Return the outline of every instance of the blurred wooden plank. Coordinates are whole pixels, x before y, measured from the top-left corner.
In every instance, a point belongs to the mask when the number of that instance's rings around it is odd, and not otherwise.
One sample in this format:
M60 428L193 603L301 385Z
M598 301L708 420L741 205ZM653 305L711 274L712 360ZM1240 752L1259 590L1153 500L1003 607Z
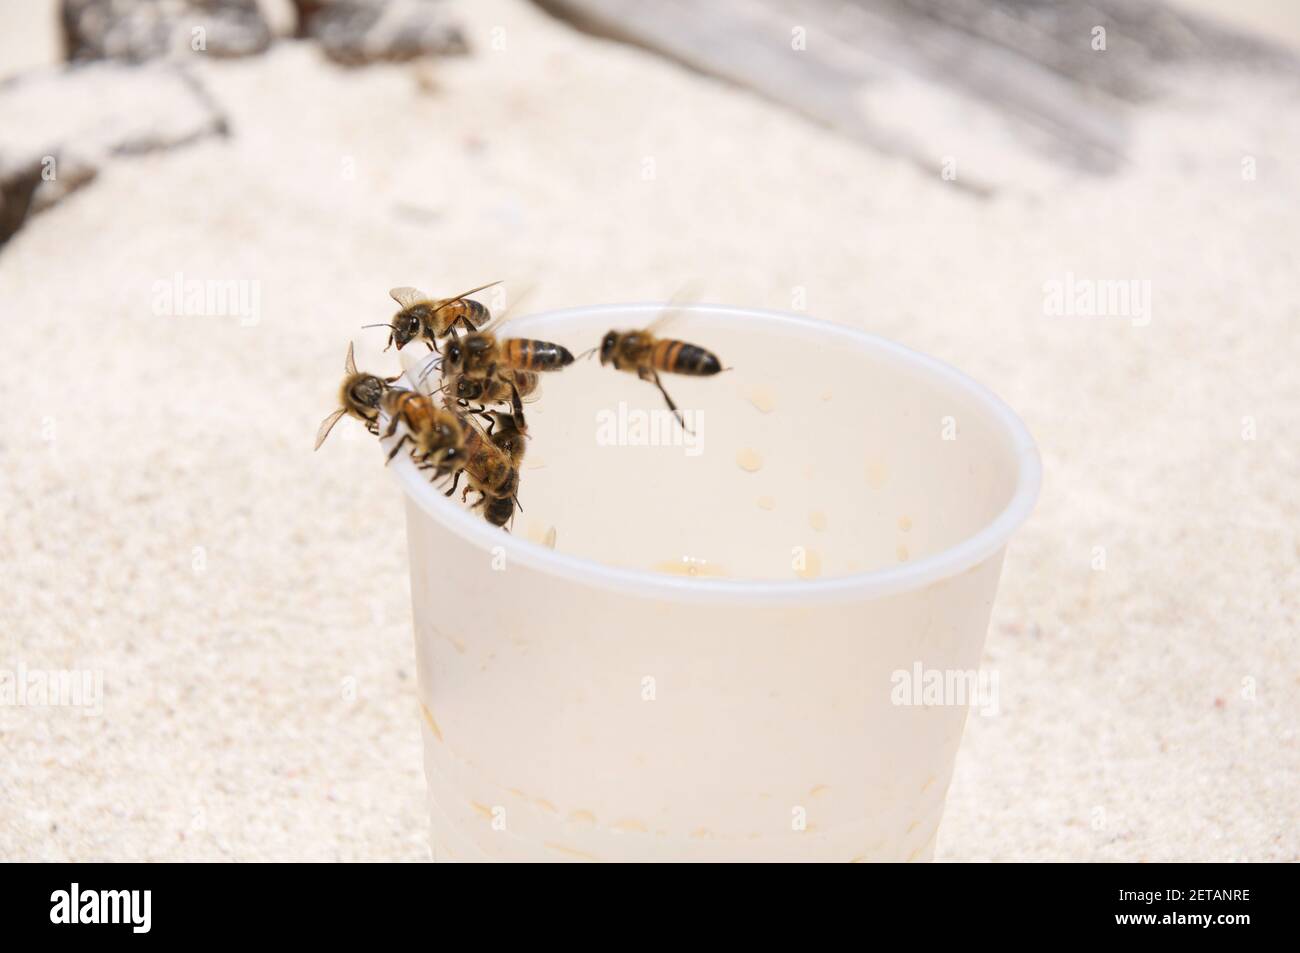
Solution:
M1126 117L1133 106L1159 94L1171 64L1191 59L1296 68L1293 54L1154 2L1095 0L1068 4L1043 0L716 0L704 4L681 0L537 0L541 6L586 31L642 46L704 72L744 86L888 153L906 157L937 175L941 157L970 151L996 154L1006 133L1037 161L1106 175L1125 162ZM1003 170L986 161L960 183L980 193L1017 181L1024 169L1012 162ZM1105 27L1106 51L1093 50L1094 27ZM804 30L805 49L796 49L796 30Z

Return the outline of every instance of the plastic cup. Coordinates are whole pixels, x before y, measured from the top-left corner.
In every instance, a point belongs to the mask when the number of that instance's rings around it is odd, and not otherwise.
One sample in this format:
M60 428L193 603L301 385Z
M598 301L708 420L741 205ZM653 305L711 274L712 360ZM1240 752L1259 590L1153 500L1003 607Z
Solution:
M432 485L401 453L391 467L405 494L420 704L435 856L439 860L925 860L931 857L969 704L899 701L899 673L976 671L1008 539L1032 510L1040 482L1039 454L1021 421L989 391L938 361L865 333L789 314L692 305L662 332L713 349L732 370L707 379L663 374L664 386L688 415L695 436L665 425L663 399L654 385L589 359L543 379L541 398L527 407L530 438L512 534ZM662 305L618 305L554 311L513 320L508 334L558 341L577 354L598 344L606 330L648 326Z

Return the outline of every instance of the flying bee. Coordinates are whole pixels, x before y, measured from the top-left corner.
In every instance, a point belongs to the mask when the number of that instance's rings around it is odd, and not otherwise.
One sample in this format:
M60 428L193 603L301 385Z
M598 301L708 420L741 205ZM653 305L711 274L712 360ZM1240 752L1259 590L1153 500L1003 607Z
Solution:
M390 389L381 398L380 407L391 419L383 437L392 437L400 422L406 429L387 456L390 462L406 442L411 444L411 455L417 465L435 470L438 475L445 475L457 469L462 458L465 441L465 428L457 415L438 405L426 395L410 390Z
M443 352L442 363L443 372L447 379L467 382L456 386L471 388L476 384L482 384L487 392L494 393L504 384L508 387L512 413L521 431L526 429L523 412L522 396L515 372L556 372L574 361L573 355L563 346L545 341L522 338L498 338L490 330L480 330L448 342Z
M494 525L503 527L513 518L519 483L519 472L510 455L472 424L467 424L464 432L463 455L458 460L451 487L445 493L450 497L455 490L462 471L467 477L467 483L462 492L462 502L471 490L479 492L480 498L472 506L483 506L486 519Z
M640 379L651 382L657 386L681 426L689 432L682 414L660 381L659 371L694 376L712 376L723 370L720 360L711 351L683 341L656 337L654 331L661 326L672 316L673 312L665 312L644 330L622 331L611 330L604 337L599 348L601 365L612 364L615 369L637 374Z
M388 347L395 346L400 351L405 345L418 338L423 339L431 350L437 350L437 340L450 334L454 336L456 323L460 322L469 333L490 322L490 312L486 305L467 297L501 282L496 281L462 293L452 298L432 300L419 290L411 287L391 288L390 295L402 308L387 326L391 329Z
M397 377L381 378L371 374L358 372L354 358L354 347L350 342L345 363L345 377L340 389L338 408L323 420L318 430L314 449L319 449L339 419L346 414L363 422L371 433L378 434L378 419L381 400Z

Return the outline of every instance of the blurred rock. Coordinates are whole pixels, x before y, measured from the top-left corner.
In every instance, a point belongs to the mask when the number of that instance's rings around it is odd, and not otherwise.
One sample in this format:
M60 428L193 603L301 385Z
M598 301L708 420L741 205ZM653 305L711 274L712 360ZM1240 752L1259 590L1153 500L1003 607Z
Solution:
M257 0L63 0L62 20L65 43L69 58L75 60L109 59L138 62L165 57L204 53L224 57L243 56L261 52L269 46L273 36Z
M295 0L298 13L298 36L316 39L330 58L350 66L380 61L405 61L426 55L464 54L469 50L462 32L445 5L437 0Z
M161 63L135 67L104 62L31 73L0 85L0 218L0 245L13 235L29 216L48 208L92 180L103 165L116 158L184 145L211 136L227 135L227 122L196 81L178 69Z

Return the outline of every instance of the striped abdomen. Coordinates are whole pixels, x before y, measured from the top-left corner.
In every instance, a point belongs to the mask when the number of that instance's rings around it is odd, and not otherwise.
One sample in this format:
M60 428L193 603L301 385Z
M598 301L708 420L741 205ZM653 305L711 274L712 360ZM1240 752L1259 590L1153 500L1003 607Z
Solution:
M485 325L491 318L488 307L473 299L462 299L458 300L448 300L438 303L431 322L439 336L448 333L452 325L459 320L467 321L475 328Z
M719 359L710 351L682 341L666 339L657 340L651 355L651 365L658 370L680 374L696 376L708 376L719 373L722 368Z
M504 363L513 369L527 371L550 371L557 370L573 362L573 355L564 347L553 343L539 340L516 338L511 338L501 342L501 352Z

